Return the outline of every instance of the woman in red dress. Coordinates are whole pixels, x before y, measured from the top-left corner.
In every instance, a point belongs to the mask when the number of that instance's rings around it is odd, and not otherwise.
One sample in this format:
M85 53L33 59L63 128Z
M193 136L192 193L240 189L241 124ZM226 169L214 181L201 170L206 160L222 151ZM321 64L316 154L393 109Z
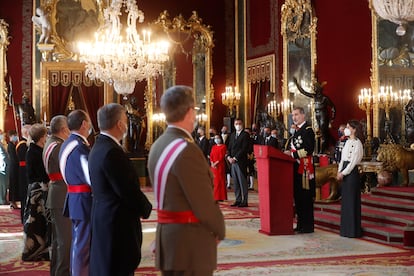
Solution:
M226 145L224 144L220 135L215 135L214 139L215 145L213 145L210 154L210 159L211 169L214 175L214 200L219 201L227 200L227 195L225 179L226 170L225 169L226 164L225 163L225 156L227 149Z

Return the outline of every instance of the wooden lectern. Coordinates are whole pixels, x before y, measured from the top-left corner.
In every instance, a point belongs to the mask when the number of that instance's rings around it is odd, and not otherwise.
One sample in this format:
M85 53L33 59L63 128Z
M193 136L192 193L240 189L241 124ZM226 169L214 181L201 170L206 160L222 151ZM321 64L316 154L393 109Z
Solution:
M254 145L254 152L256 160L258 180L259 201L261 228L258 232L270 235L288 235L293 234L293 167L294 159L280 151L270 146L260 145Z

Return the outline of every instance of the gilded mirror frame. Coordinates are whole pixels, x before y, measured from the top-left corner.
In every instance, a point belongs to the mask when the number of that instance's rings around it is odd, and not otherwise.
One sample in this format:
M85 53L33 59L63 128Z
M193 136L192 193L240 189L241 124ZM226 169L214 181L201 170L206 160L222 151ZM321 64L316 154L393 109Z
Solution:
M377 23L377 16L374 10L372 5L372 1L370 0L369 3L371 11L372 36L372 51L371 74L371 78L370 76L372 94L375 99L378 95L379 87L379 70L378 66L379 66L377 57L378 57ZM372 123L373 121L372 130L372 137L379 137L379 107L377 101L373 101L373 107L372 114L373 118ZM367 134L370 135L370 133Z
M212 50L214 46L213 39L213 33L211 26L203 24L202 20L195 10L187 21L181 14L171 19L167 11L163 11L155 21L150 26L152 31L161 28L161 35L163 32L171 43L178 44L171 38L170 34L178 32L191 36L194 40L192 47L193 79L193 88L196 98L196 107L205 103L204 109L206 116L206 120L204 125L206 129L210 128L210 122L214 99L214 88L211 81L213 75L212 56ZM154 134L153 116L154 112L153 94L155 90L155 79L147 80L148 85L145 94L146 101L145 105L147 116L147 134L145 146L148 150L157 137ZM167 89L171 85L175 85L176 69L167 62L164 68L161 93ZM172 52L169 57L173 56ZM201 95L202 100L199 99Z
M9 44L9 40L8 29L9 25L2 19L0 19L0 94L0 129L4 131L5 123L6 112L8 105L8 94L9 92L6 83L5 78L8 72L7 65L7 49Z
M394 32L398 25L387 20L380 18L375 11L371 0L369 0L369 6L371 11L372 41L371 83L371 87L373 98L377 98L381 86L391 85L396 93L401 89L412 89L414 84L414 76L412 72L414 59L412 57L413 53L412 48L411 37L413 33L413 25L411 21L406 25L407 33L400 37ZM387 139L384 135L384 112L377 100L374 100L372 114L372 137L377 137L381 139ZM408 135L404 113L405 106L396 108L390 108L394 111L389 112L392 116L393 125L398 126L400 136L398 142L404 144L407 142L405 139ZM410 45L406 44L407 40L410 40Z
M311 0L286 0L281 9L281 32L283 39L283 66L282 89L282 96L283 100L289 100L292 93L295 97L301 93L296 92L291 92L289 88L293 86L289 83L292 77L289 74L291 68L289 66L289 43L293 42L299 39L302 40L309 39L310 68L308 68L310 77L309 76L309 81L312 85L315 80L315 68L317 63L316 44L316 35L317 19L313 14L313 10ZM283 111L283 118L285 126L288 126L288 122L289 112ZM312 124L314 127L315 121L313 114L312 116L307 118L312 118ZM304 21L306 25L306 28L302 28L302 24ZM289 133L285 131L285 139ZM307 23L303 20L310 20ZM306 106L302 107L306 110Z

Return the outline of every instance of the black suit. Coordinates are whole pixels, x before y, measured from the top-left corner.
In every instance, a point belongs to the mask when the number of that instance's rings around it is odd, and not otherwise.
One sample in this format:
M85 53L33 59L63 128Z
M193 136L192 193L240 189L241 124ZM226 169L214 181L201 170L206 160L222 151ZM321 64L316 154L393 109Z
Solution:
M278 139L271 136L264 138L264 144L270 146L275 147L273 148L279 149L279 146Z
M90 258L90 275L130 275L136 269L141 259L142 229L140 218L148 218L153 206L139 188L138 176L133 165L120 145L108 136L100 134L91 150L88 163L93 194L93 200L91 220L92 230L92 236Z
M229 143L228 152L227 156L235 158L237 162L231 165L231 172L234 183L234 187L236 198L236 205L247 205L248 201L248 194L247 175L248 155L250 140L249 134L242 130L237 136L236 132L231 134Z
M207 160L209 155L210 150L210 146L209 141L204 135L203 137L200 141L200 138L197 138L197 143L206 158Z
M314 217L313 200L315 196L315 178L309 174L309 171L302 173L301 164L303 165L304 160L312 160L313 153L315 145L315 137L314 132L311 126L305 123L301 128L297 130L293 136L288 140L287 148L291 149L293 157L301 163L295 162L294 165L294 194L295 208L297 216L297 229L302 232L314 232ZM314 170L313 164L311 161L310 170ZM307 174L304 181L303 174ZM308 183L310 187L306 187Z

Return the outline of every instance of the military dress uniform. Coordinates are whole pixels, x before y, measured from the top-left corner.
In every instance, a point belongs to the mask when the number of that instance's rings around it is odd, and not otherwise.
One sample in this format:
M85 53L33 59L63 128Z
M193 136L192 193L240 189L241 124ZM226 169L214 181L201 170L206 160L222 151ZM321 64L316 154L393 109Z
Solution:
M315 135L312 128L306 121L294 134L287 142L287 147L291 152L291 156L298 161L294 163L294 200L297 217L297 231L304 233L310 233L314 231L314 212L313 203L315 195L315 180L313 158L313 154L315 146Z
M158 221L156 237L156 267L163 271L182 271L190 272L197 276L200 271L212 275L217 265L217 240L224 240L225 230L224 218L213 197L213 176L200 148L195 143L188 132L177 127L169 126L151 147L148 163L149 174L154 190L157 205ZM174 151L164 152L172 145L177 145L181 152ZM176 156L173 161L171 156Z
M16 146L16 151L18 162L19 167L18 168L18 175L19 173L18 182L18 189L20 194L21 204L21 219L22 225L24 222L24 212L26 204L28 185L28 181L26 175L27 175L26 168L26 153L28 149L27 142L26 138L22 138L22 139Z
M43 161L50 180L49 185L48 195L46 203L46 207L50 209L52 225L52 256L50 266L50 275L63 276L70 276L70 249L72 237L71 228L71 220L63 215L63 208L67 192L67 188L59 167L59 152L64 140L52 134L48 139L43 150Z
M72 235L71 262L71 271L72 275L82 276L89 274L89 259L91 232L90 221L91 217L92 197L88 167L88 157L90 150L89 144L85 138L78 134L72 133L67 140L63 143L59 153L60 169L63 177L67 185L67 193L64 206L64 215L70 218L72 222Z

